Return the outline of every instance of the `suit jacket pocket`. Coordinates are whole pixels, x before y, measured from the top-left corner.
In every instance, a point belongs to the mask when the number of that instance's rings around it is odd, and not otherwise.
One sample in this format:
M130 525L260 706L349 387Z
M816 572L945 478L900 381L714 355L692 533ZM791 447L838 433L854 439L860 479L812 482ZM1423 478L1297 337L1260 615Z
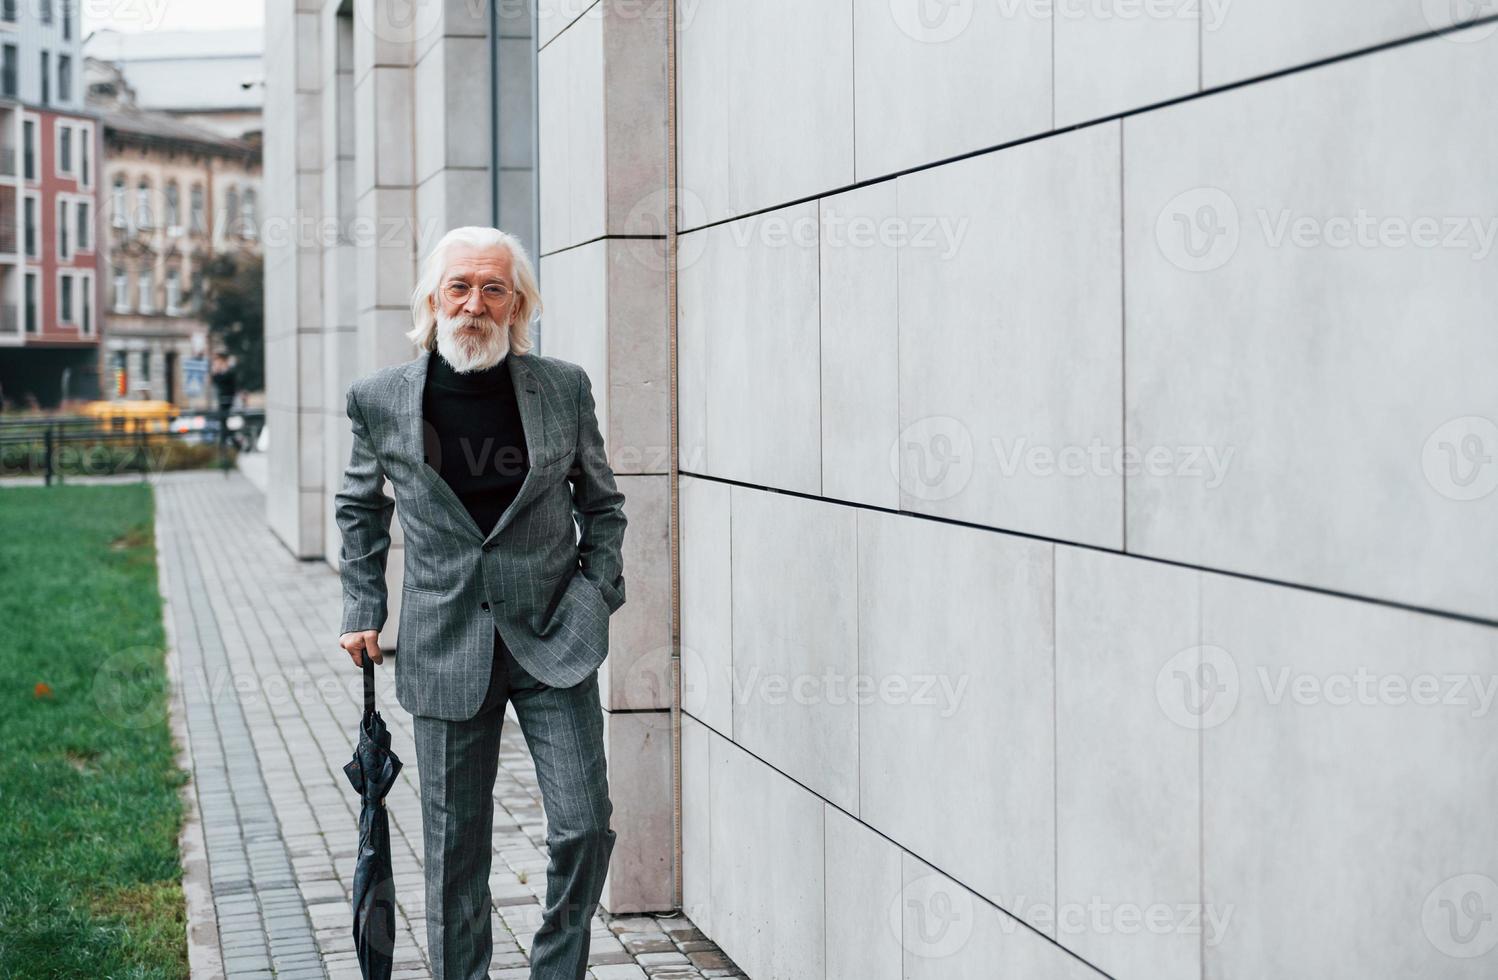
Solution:
M547 632L546 627L550 625L565 594L569 583L567 572L563 572L541 581L539 590L542 595L547 597L545 606L541 609L532 625L538 634L543 635Z

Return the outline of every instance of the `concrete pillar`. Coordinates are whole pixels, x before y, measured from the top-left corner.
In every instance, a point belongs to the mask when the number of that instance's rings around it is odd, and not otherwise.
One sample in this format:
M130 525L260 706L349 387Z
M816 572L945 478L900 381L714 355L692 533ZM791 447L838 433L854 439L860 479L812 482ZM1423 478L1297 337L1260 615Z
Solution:
M616 479L626 498L627 602L611 620L611 651L602 671L616 830L620 833L602 905L614 912L672 909L674 837L671 801L671 620L669 543L669 410L667 284L662 257L666 202L666 7L605 0L576 15L577 5L557 1L540 3L538 83L543 314L542 351L582 364L589 372Z

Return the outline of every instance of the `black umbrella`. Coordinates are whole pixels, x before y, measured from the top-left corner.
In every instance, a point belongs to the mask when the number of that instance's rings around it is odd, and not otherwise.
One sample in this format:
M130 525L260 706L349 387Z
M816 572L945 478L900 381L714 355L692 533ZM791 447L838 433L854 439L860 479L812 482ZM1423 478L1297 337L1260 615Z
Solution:
M353 937L364 980L389 980L392 972L395 931L395 899L388 818L384 802L403 764L390 750L391 734L375 707L374 668L367 649L363 654L364 708L358 744L351 760L343 770L362 799L359 821L359 846L352 893Z

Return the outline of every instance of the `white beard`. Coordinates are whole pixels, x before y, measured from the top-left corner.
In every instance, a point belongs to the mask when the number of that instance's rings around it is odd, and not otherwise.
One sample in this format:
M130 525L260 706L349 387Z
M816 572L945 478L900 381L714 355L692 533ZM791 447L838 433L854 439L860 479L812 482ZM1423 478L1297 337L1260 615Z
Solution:
M472 318L463 313L451 318L439 313L437 317L436 341L439 354L460 374L490 368L499 362L509 351L509 327L501 327L488 313ZM482 335L476 336L466 329L461 337L457 330L475 323L485 326Z

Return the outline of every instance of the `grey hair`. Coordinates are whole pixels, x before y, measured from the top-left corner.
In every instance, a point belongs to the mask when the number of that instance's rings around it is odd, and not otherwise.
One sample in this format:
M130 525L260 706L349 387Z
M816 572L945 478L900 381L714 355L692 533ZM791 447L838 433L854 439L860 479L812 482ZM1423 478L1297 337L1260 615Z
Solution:
M450 230L440 239L424 262L411 296L412 329L405 334L420 351L435 350L437 316L433 306L447 266L447 252L454 244L480 248L503 248L511 255L516 302L509 334L509 350L517 354L526 354L534 347L530 337L530 325L543 307L533 266L525 248L516 237L497 228L478 226L462 226Z

